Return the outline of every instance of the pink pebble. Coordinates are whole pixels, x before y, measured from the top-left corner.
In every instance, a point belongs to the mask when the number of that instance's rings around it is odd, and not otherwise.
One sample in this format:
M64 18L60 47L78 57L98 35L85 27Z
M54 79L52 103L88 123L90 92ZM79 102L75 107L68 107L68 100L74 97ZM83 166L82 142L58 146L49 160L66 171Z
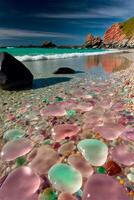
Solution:
M43 116L62 116L66 115L66 110L60 106L58 105L53 104L48 106L47 107L47 108L40 110L40 115Z
M82 102L84 103L79 103L77 106L76 110L83 112L91 111L93 109L93 105L90 103L86 103Z
M4 145L1 152L1 156L2 160L7 161L15 160L15 159L24 155L28 153L32 148L32 146L31 141L25 138L21 139L15 140L10 141Z
M118 102L116 103L113 105L112 105L111 109L116 111L120 111L123 110L124 103L122 102Z
M34 173L30 168L25 166L26 167L21 167L17 169L10 173L2 185L0 189L0 199L3 200L38 200L38 196L37 193L36 193L39 188L40 184L40 180L39 176Z
M126 192L122 185L119 184L117 180L116 180L112 177L107 175L101 174L95 174L90 177L89 178L85 186L82 200L130 200L130 198L128 197Z
M117 162L126 166L130 166L134 164L134 150L132 153L132 149L129 148L129 146L124 144L125 145L120 145L116 147L114 148L116 149L111 150L111 155L114 161L115 160Z
M59 161L59 157L57 152L48 145L43 145L38 148L36 153L31 161L31 163L29 163L30 168L32 168L36 173L40 175L44 175L48 173L48 171L53 165Z
M109 140L113 140L118 138L123 132L125 127L121 125L111 123L107 123L102 126L96 127L95 130L96 131L100 133L104 139Z
M126 128L123 133L122 136L123 139L128 140L134 141L134 128Z
M66 110L75 109L77 106L77 102L75 100L71 99L67 101L63 101L56 104L60 107L61 107Z
M65 137L70 137L77 134L78 133L80 129L77 125L71 124L63 124L55 126L54 127L52 130L52 138L57 141L62 141L60 140L67 138Z

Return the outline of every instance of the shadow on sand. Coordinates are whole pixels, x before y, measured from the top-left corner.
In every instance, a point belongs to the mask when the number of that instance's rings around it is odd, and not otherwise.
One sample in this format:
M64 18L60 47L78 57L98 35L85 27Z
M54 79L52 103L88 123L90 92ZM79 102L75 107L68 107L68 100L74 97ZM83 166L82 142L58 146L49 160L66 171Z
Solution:
M42 88L53 85L58 84L56 83L66 82L72 79L68 77L51 77L49 78L44 78L34 79L32 89L37 89Z

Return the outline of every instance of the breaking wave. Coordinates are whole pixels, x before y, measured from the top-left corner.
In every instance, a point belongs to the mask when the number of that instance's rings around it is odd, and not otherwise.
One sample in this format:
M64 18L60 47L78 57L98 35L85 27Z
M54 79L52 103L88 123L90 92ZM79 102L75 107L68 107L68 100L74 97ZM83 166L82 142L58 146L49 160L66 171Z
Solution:
M62 59L77 57L85 56L100 55L119 52L121 51L117 50L107 50L109 51L97 52L90 52L74 53L70 53L56 54L42 55L44 54L36 55L27 55L19 56L15 56L18 60L23 61L31 61L46 60Z

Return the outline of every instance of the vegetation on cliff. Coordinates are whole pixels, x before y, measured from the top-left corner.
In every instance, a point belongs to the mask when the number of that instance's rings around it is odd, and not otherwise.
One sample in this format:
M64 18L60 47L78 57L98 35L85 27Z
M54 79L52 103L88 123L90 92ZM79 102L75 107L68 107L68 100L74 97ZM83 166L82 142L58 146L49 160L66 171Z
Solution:
M131 18L126 21L122 23L121 24L121 28L126 35L127 36L129 37L134 36L134 17Z

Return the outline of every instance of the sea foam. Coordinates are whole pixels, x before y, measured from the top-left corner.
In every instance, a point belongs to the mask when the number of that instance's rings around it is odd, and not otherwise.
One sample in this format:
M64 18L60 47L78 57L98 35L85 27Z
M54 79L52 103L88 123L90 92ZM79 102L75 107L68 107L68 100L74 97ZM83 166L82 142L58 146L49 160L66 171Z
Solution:
M100 55L112 53L121 52L118 50L107 50L109 51L97 52L91 52L75 53L70 53L56 54L42 55L44 54L36 55L30 55L16 56L17 59L21 61L31 61L46 60L62 59L77 57L85 56Z

